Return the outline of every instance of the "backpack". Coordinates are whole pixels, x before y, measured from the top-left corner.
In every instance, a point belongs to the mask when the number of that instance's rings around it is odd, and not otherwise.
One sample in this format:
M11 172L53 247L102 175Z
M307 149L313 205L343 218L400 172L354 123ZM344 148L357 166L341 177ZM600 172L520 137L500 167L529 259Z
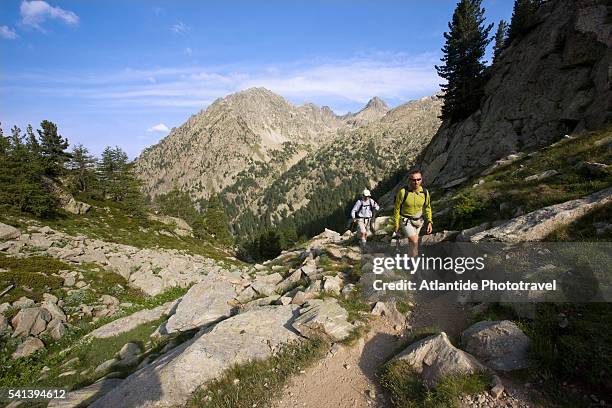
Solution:
M401 214L401 209L403 206L407 198L408 194L408 193L410 190L409 186L405 186L401 188L404 189L404 197L399 207ZM427 202L427 199L429 195L429 192L426 187L422 186L421 186L425 195L425 202Z

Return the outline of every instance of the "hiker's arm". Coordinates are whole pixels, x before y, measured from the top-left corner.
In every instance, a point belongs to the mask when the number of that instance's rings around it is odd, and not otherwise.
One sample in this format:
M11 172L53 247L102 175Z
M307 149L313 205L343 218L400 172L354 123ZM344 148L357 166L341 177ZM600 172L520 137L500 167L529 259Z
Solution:
M400 189L397 194L396 196L394 210L394 221L395 231L399 230L400 218L400 207L403 200L403 196L402 189Z
M358 209L359 203L359 199L354 205L351 212L351 217L353 220L355 219L357 214L356 213Z
M427 222L433 224L432 215L431 199L431 195L429 192L426 197L425 202L423 207L424 213L424 217Z
M373 200L375 210L378 211L380 210L380 207L378 203Z

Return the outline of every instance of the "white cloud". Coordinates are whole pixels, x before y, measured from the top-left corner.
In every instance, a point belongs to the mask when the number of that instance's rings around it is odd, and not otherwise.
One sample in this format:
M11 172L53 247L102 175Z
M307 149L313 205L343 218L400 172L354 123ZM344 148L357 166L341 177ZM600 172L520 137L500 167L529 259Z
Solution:
M168 133L170 130L165 124L161 123L158 124L153 126L148 129L147 128L147 132L155 132Z
M186 47L184 51L186 55L191 56L193 54L193 50L189 47Z
M0 26L0 38L7 39L14 39L18 38L18 36L14 30L9 27L5 25L4 26Z
M189 31L190 31L191 28L183 23L184 22L179 21L171 27L171 30L176 33L179 34L184 34Z
M194 111L204 108L216 99L237 91L256 86L263 86L295 103L313 102L320 105L330 105L336 112L358 109L374 95L384 98L391 106L438 92L440 80L433 66L440 61L437 54L408 55L397 53L370 53L346 59L316 59L293 61L270 64L237 64L218 66L169 66L150 69L137 69L129 68L104 74L71 72L35 74L31 72L20 73L12 78L11 92L27 92L79 99L89 106L98 109L128 111L151 108L173 108L177 111Z
M79 17L74 12L63 9L59 7L53 7L46 2L41 0L25 0L21 2L20 11L22 19L21 21L24 25L33 27L44 32L41 24L48 19L58 19L69 25L77 25L79 22Z

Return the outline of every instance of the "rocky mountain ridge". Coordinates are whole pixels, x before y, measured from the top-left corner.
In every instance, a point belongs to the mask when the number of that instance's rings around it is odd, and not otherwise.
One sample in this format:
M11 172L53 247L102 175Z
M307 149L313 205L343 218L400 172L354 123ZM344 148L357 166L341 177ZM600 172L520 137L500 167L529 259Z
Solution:
M549 144L566 134L596 129L612 119L612 77L609 69L612 59L612 40L609 3L596 0L560 0L542 3L533 18L532 23L522 37L515 40L504 49L492 67L480 109L463 121L452 124L444 123L420 159L427 180L440 186L451 187L461 183L496 160L513 153L530 150Z

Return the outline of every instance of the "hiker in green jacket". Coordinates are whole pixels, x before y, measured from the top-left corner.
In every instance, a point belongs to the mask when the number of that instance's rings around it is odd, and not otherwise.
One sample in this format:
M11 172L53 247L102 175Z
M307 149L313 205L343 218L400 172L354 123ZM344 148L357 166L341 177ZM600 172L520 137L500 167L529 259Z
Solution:
M402 188L398 191L395 201L394 213L395 233L396 239L401 225L403 235L409 239L411 256L415 257L418 256L418 241L421 228L427 223L426 230L427 235L432 233L432 217L431 200L429 192L422 185L422 175L420 170L412 170L409 174L409 185Z

